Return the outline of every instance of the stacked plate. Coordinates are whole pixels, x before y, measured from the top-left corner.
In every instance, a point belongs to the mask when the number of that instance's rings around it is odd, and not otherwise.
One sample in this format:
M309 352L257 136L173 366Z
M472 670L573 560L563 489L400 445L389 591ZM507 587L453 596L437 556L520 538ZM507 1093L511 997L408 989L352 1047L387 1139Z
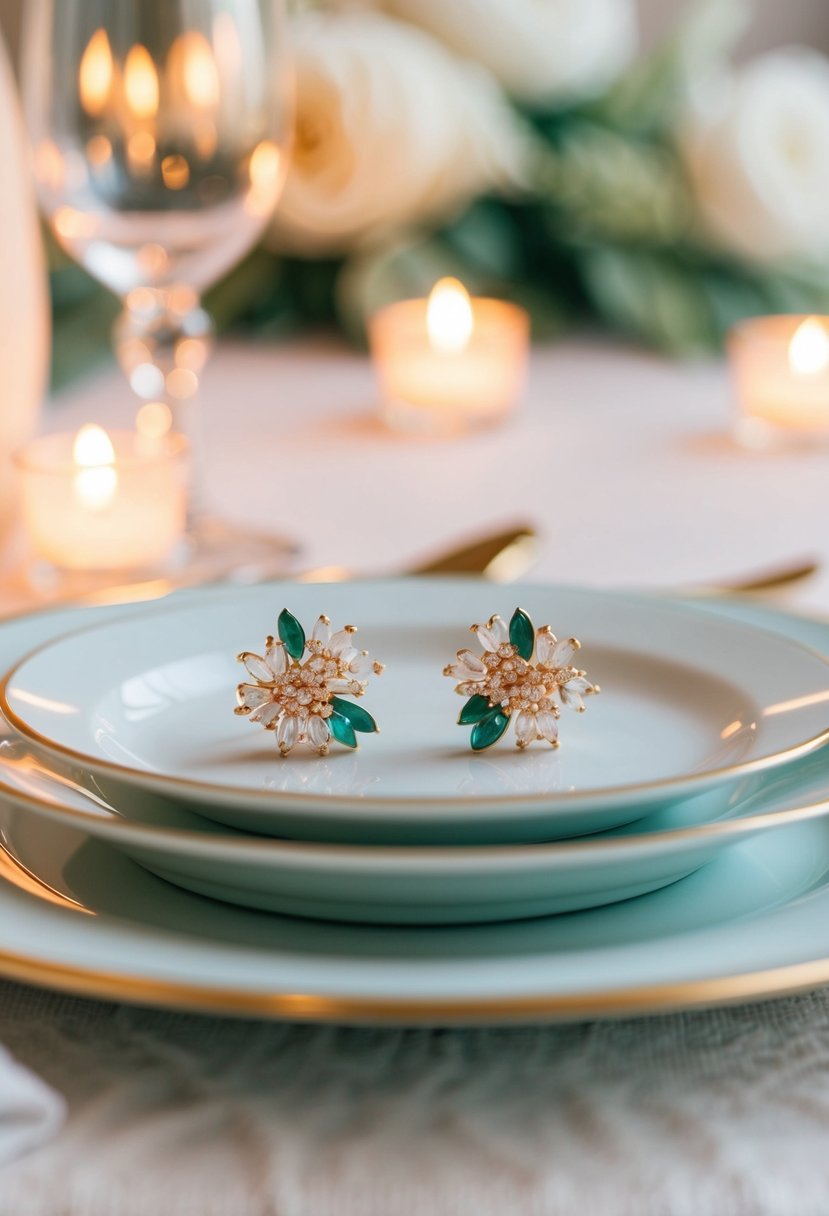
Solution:
M68 612L13 622L0 628L0 662L9 668L0 698L8 729L0 748L0 793L4 852L0 908L0 968L9 974L117 997L273 1014L414 1022L548 1017L693 1003L814 983L829 947L811 915L797 937L776 924L801 915L804 894L829 902L828 808L829 664L801 641L829 649L829 628L738 607L729 614L647 597L522 586L520 606L561 635L579 635L587 668L604 689L583 718L563 720L559 751L538 744L522 754L506 743L476 755L455 720L459 702L441 673L475 620L512 612L517 594L474 581L397 581L330 586L292 584L186 594L162 606ZM355 752L277 754L272 736L233 715L237 652L255 648L284 606L306 622L321 614L359 625L365 645L388 666L364 701L382 727ZM782 982L778 968L806 963L810 975ZM747 982L754 969L775 977Z

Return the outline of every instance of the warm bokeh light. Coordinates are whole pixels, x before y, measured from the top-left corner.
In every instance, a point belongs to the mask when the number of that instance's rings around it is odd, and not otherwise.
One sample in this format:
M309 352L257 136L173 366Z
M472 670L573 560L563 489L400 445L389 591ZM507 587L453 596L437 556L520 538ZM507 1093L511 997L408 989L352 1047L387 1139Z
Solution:
M280 150L271 141L262 141L256 147L251 156L249 169L251 182L255 190L273 190L276 186L279 179L281 160Z
M106 136L98 134L89 139L86 146L86 154L90 164L99 169L102 168L110 162L112 158L112 146L110 141Z
M105 430L97 424L85 424L78 432L74 441L72 454L74 463L85 468L90 468L113 463L115 459L115 452L111 441Z
M251 215L268 215L275 205L278 194L282 160L280 150L270 141L265 140L260 142L252 152L249 163L249 172L251 188L246 200L246 209Z
M112 87L114 71L112 54L108 38L104 29L98 29L92 36L82 56L79 71L79 93L82 106L90 116L97 117L103 113L108 104Z
M183 367L177 367L170 371L165 378L165 387L168 394L176 400L186 400L194 396L198 390L198 378L193 370Z
M149 172L153 165L156 152L156 140L149 131L138 131L131 135L127 141L127 154L130 166L135 172Z
M431 346L440 353L446 354L459 353L466 349L473 331L474 323L470 297L462 283L455 278L447 277L439 281L434 287L429 297L426 318L427 330Z
M45 140L38 145L35 152L34 161L35 173L39 182L46 187L55 192L62 190L65 184L66 170L64 158L60 150L53 141Z
M175 356L176 365L196 372L200 371L206 363L209 352L209 345L203 338L183 338L176 343Z
M177 41L183 69L183 81L185 94L188 100L193 106L205 109L217 106L220 94L220 86L219 77L212 49L206 38L200 33L193 31L182 35Z
M788 354L791 369L797 374L803 376L819 375L829 369L829 335L823 325L817 317L809 317L799 325L790 342Z
M173 422L172 413L169 406L161 401L150 401L142 405L136 416L136 428L140 436L155 441L162 439L171 431Z
M114 468L115 454L111 440L104 429L94 424L88 424L80 428L75 438L72 451L73 463L79 467L73 478L73 487L76 498L84 506L93 510L104 509L112 500L118 487L118 475Z
M96 231L96 219L91 215L77 210L67 205L58 209L52 219L53 226L57 235L66 240L79 240L92 238Z
M133 116L139 119L148 119L154 117L158 110L159 100L159 89L158 76L152 59L147 49L140 43L131 48L126 57L124 72L124 92L126 103Z
M190 178L190 168L187 160L183 155L175 154L164 157L161 163L161 170L164 183L167 188L175 191L183 189L188 185Z

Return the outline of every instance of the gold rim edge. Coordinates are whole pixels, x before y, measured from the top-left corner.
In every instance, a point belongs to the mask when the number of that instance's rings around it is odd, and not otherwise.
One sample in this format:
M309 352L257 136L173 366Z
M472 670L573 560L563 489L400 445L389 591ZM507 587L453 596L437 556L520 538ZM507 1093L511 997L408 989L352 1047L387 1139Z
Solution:
M0 951L0 976L7 980L31 984L89 999L108 1000L195 1013L321 1023L384 1023L397 1026L468 1024L487 1020L497 1024L533 1020L571 1020L667 1013L797 995L829 984L829 958L730 977L589 993L515 998L423 1001L327 996L309 993L259 993L156 981L56 963L45 963L6 951Z
M85 626L64 632L33 647L0 677L0 713L22 736L49 753L63 757L92 771L124 780L128 784L163 791L165 787L188 790L203 796L211 795L211 802L220 801L224 796L239 797L237 787L216 785L147 771L113 763L70 748L43 735L32 727L9 706L8 695L9 684L19 669L32 658L55 644L94 630L95 626ZM604 789L603 796L634 795L643 791L664 789L671 794L685 788L704 788L725 780L748 776L808 755L829 743L829 726L816 735L773 753L726 767L708 770L699 774ZM330 807L358 810L347 796L332 795L324 799L305 798L302 810L323 812ZM787 640L829 667L829 655L760 625L752 625L758 632ZM500 805L503 799L492 797L451 799L451 807ZM248 791L258 805L278 806L281 801L275 792ZM388 798L383 805L411 809L423 806L419 799ZM556 806L575 808L589 796L589 792L560 799ZM538 800L538 795L512 795L511 804L535 804ZM188 606L184 604L172 606L167 604L158 615L168 615ZM693 602L678 599L669 601L675 607L693 608ZM552 585L547 589L535 583L537 589L556 590Z

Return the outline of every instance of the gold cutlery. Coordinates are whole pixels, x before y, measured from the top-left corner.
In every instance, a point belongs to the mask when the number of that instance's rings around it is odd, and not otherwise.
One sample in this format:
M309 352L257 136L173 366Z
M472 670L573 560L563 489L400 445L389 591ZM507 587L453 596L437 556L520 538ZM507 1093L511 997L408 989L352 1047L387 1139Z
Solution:
M219 571L213 566L208 570L197 564L162 578L110 586L39 599L29 610L46 610L62 606L93 606L146 601L161 598L175 591L210 583L242 584L267 581L272 578L295 579L301 581L340 581L373 576L339 567L320 567L298 572L286 567L283 553L278 560L270 566L264 563ZM518 578L535 560L538 544L536 532L527 524L518 524L481 536L400 569L384 572L379 576L478 575L504 582ZM16 610L12 615L22 615Z

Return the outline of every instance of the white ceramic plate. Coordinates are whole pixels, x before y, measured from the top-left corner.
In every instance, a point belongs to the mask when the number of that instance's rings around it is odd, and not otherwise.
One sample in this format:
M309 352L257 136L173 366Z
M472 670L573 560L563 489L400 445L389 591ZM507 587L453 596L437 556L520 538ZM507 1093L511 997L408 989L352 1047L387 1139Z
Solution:
M379 584L284 585L195 593L167 609L142 609L45 645L16 666L5 682L2 703L15 727L45 750L96 772L115 802L123 786L135 786L186 802L203 815L257 832L313 839L387 843L461 843L547 840L609 829L665 805L805 754L826 740L829 721L829 664L790 640L708 614L703 609L635 596L535 587L506 591L478 581L398 580ZM383 728L355 753L339 750L324 759L299 751L284 761L275 752L272 736L233 716L238 650L258 648L284 605L309 626L322 609L338 623L357 622L365 645L389 667L364 700ZM541 746L521 755L504 741L487 754L469 752L466 729L453 725L460 701L440 670L468 635L468 625L497 609L509 616L518 597L537 623L582 638L584 665L604 689L583 717L569 716L562 722L560 751Z
M369 1023L425 1024L530 1022L650 1012L791 992L829 982L829 824L824 820L784 828L731 849L691 877L649 896L604 909L504 925L431 929L340 925L280 917L234 908L184 892L154 877L112 849L71 828L55 825L45 832L41 821L24 812L0 808L0 829L8 854L0 853L0 971L7 977L110 999L263 1017Z

